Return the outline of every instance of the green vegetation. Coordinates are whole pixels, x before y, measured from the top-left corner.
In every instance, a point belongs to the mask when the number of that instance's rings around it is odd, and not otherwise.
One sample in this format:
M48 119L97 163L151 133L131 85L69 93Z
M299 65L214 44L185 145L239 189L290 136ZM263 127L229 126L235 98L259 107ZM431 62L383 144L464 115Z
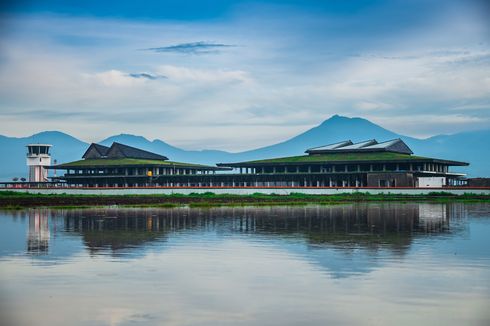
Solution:
M393 161L434 160L430 158L406 154L390 152L368 152L366 153L330 153L314 155L307 155L287 157L243 162L239 164L270 163L292 163L315 162L327 162L372 161Z
M19 205L7 205L0 208L3 208L1 209L8 210L20 210L24 208L25 207L23 207Z
M121 205L121 206L129 208L145 208L149 207L164 208L173 208L177 207L182 206L182 205L175 203L161 203L159 204L137 204Z
M304 206L310 204L314 204L317 202L311 202L289 201L267 201L245 202L213 202L205 201L203 202L195 202L188 204L189 207L194 208L218 207L222 207L224 206L228 207L233 206L231 207L256 206ZM335 204L333 203L328 201L328 204Z
M356 202L439 202L490 202L490 195L480 195L468 193L461 195L456 195L444 192L435 192L424 195L371 194L361 192L330 195L311 195L300 193L292 193L288 195L254 193L249 195L215 194L211 192L203 193L192 193L188 195L181 194L133 195L101 195L35 194L6 191L0 193L0 207L11 209L17 209L21 207L37 207L44 206L64 208L74 208L115 205L126 207L162 207L169 208L187 205L191 207L238 206L252 205L257 206L282 205L303 205L312 204L331 205Z
M204 168L208 168L211 166L196 164L184 163L162 160L138 159L131 158L111 159L88 159L80 160L63 164L56 166L60 169L71 168L81 168L98 167L102 166L105 167L134 166L170 166L187 167Z

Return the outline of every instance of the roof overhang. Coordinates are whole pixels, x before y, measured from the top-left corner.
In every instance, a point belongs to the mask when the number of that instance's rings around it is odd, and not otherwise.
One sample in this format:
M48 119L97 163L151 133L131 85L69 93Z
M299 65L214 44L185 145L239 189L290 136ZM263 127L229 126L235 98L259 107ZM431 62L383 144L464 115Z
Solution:
M199 170L220 171L229 171L233 169L229 167L198 165L187 165L179 163L174 164L167 161L166 163L158 164L159 163L137 164L118 164L96 165L76 165L64 166L63 164L57 165L46 166L45 168L50 169L62 170L83 169L89 169L112 168L135 168L154 167L177 168L186 168Z
M468 166L470 163L456 161L439 159L429 158L423 158L419 159L415 158L409 159L403 159L381 160L348 160L340 161L342 160L330 161L306 161L300 162L296 161L286 162L248 162L226 163L218 163L217 166L238 168L241 167L249 167L272 166L301 165L321 165L330 164L328 165L362 164L366 163L373 164L400 163L437 163L452 166Z

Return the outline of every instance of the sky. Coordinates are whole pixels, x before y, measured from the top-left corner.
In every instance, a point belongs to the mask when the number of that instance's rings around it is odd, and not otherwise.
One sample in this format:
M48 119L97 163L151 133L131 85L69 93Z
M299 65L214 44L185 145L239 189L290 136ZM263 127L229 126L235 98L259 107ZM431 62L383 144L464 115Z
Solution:
M282 141L319 124L334 114L352 117L362 117L400 134L421 137L490 128L490 0L435 0L225 1L126 1L66 1L62 0L28 1L0 2L0 135L25 136L44 130L60 130L90 143L121 132L140 135L150 139L157 138L186 149L212 148L233 151L251 149Z

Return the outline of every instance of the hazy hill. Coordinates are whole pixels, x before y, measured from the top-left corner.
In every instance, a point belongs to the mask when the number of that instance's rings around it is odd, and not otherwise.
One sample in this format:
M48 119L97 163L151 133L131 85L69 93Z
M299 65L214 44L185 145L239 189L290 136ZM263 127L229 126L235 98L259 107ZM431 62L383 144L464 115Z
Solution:
M58 159L58 162L65 162L79 159L86 149L88 144L69 135L58 131L46 131L31 136L18 138L12 137L0 136L0 147L5 155L0 155L0 180L5 181L9 181L14 177L27 177L28 173L26 162L26 145L32 143L45 143L54 145L51 150L52 157Z
M470 167L456 169L462 172L467 172L471 176L490 176L490 166L487 162L490 157L490 147L487 142L490 137L490 130L467 132L450 135L440 135L425 139L418 139L397 134L362 118L348 118L335 115L319 125L283 142L253 150L236 153L215 150L187 151L171 145L161 140L148 141L145 137L123 134L112 136L99 143L109 145L115 141L165 155L175 161L191 162L207 164L214 164L220 162L229 162L303 154L305 149L348 139L359 141L374 138L381 140L403 138L416 154L420 155L466 161L471 163ZM53 158L57 159L59 163L80 159L88 144L64 133L53 131L49 131L22 138L0 136L0 146L8 155L0 156L0 180L9 180L13 177L27 176L27 169L25 163L25 146L29 143L48 143L53 144Z
M294 155L302 155L306 149L349 139L355 142L374 138L378 140L385 140L402 137L402 136L381 127L365 119L359 118L350 118L334 115L317 126L304 132L299 135L280 143L265 147L236 154L238 159L246 158L267 157ZM411 140L415 141L415 139L408 137L403 137L404 140Z

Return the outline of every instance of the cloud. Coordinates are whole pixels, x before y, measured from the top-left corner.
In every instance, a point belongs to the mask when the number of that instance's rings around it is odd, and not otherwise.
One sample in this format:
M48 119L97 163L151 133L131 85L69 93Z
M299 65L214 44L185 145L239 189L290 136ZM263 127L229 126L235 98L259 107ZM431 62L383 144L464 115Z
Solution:
M394 106L385 103L375 102L366 101L362 101L355 104L354 107L364 111L369 111L386 110L390 109Z
M235 45L224 44L220 43L215 43L200 41L198 42L186 43L182 43L168 46L151 48L144 49L144 50L156 52L158 53L169 52L188 54L202 54L217 53L221 50L225 48L234 47Z
M161 79L166 79L167 77L163 75L158 75L147 73L130 73L129 76L135 78L140 78L152 80Z
M218 69L220 70L208 69L200 69L185 67L170 65L164 65L156 68L157 71L173 81L195 82L206 83L215 83L219 82L232 83L248 83L252 81L247 72L238 70L226 70Z
M0 40L0 119L3 123L0 134L21 135L30 128L61 129L84 139L91 137L96 139L123 132L163 139L171 143L199 148L211 147L235 151L268 144L288 138L317 124L327 117L337 113L349 116L362 116L382 123L384 127L412 135L426 135L483 128L490 118L489 100L490 76L489 44L483 38L473 16L463 14L456 20L439 18L427 10L417 23L389 25L380 18L381 12L350 15L330 16L320 12L284 11L278 14L273 10L265 11L258 9L244 15L243 10L226 19L215 21L131 21L118 19L32 15L20 17L11 16L4 24L8 27ZM219 53L219 55L149 55L149 51L165 53L188 54ZM183 43L182 40L221 40L217 42ZM168 44L160 48L146 48L154 44ZM234 51L231 44L241 44L240 51ZM422 117L412 121L408 117ZM382 25L370 24L382 21Z

